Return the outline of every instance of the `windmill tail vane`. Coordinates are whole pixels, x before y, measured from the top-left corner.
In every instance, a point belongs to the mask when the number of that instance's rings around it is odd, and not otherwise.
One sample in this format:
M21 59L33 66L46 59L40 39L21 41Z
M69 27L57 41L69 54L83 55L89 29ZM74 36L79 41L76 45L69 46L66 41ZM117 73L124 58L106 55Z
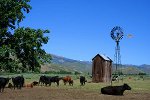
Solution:
M131 34L127 34L127 38L133 38L133 35Z

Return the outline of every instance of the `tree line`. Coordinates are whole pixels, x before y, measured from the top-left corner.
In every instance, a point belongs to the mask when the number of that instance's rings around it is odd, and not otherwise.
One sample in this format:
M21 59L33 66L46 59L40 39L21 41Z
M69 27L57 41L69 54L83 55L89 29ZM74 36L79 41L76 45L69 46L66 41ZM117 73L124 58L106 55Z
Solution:
M51 55L46 53L46 51L40 47L44 46L43 45L48 43L49 38L46 36L43 35L50 32L49 30L35 29L28 27L19 27L19 23L22 22L25 17L25 13L30 13L31 8L32 9L31 5L29 5L30 0L0 0L0 71L12 72L16 72L21 71L19 72L36 71L40 71L41 65L41 64L46 63L50 63L51 61Z

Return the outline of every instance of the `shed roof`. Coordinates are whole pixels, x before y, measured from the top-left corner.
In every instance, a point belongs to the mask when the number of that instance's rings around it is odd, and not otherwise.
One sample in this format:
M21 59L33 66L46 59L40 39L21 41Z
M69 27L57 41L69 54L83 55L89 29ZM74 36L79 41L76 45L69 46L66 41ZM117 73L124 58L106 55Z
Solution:
M93 61L95 57L96 58L98 56L102 58L107 61L111 61L112 63L112 60L107 56L103 54L98 54L92 59Z

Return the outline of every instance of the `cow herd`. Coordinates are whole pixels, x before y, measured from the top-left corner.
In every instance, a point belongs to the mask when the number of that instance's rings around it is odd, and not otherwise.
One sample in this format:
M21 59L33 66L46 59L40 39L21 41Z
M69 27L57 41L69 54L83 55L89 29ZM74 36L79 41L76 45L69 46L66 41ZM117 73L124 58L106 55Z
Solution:
M71 86L73 86L73 82L74 83L72 78L69 76L64 77L54 76L48 76L42 75L41 77L40 75L39 81L34 81L30 84L25 84L25 78L23 76L19 76L11 78L8 78L0 77L0 92L3 92L5 87L6 87L7 84L9 85L7 87L13 89L11 88L15 89L18 88L16 89L21 89L23 87L30 87L32 88L34 86L51 86L52 83L56 83L58 87L59 85L59 81L62 80L65 86L67 83ZM117 86L109 86L101 88L101 94L114 95L123 95L124 91L127 90L131 90L131 87L127 84L123 84L125 85ZM80 82L81 86L84 86L85 84L85 82L87 82L86 78L84 76L80 76ZM12 80L12 84L8 82L10 81L8 80Z
M37 81L34 81L30 84L25 84L25 78L22 76L18 76L10 78L8 78L0 77L0 92L3 92L5 87L6 87L7 84L9 85L7 87L13 89L11 88L15 89L18 88L16 89L21 89L23 87L29 87L33 88L31 87L39 85L37 86L51 86L52 83L56 83L58 87L59 85L59 81L62 80L65 86L68 82L70 86L73 86L73 79L69 76L64 77L54 76L49 76L44 75L40 76L38 83ZM86 83L87 81L84 76L80 76L80 80L81 86L85 85L85 81ZM9 83L9 80L12 80L12 83Z
M44 76L40 76L40 78L38 84L42 86L43 85L47 86L47 85L51 86L51 83L56 83L58 87L59 85L59 81L62 80L65 86L68 82L70 86L73 86L73 82L74 83L72 78L69 76L64 77L54 76L48 76L42 75ZM87 82L86 78L84 76L80 76L80 82L81 86L85 85L85 82ZM34 82L35 84L35 81Z

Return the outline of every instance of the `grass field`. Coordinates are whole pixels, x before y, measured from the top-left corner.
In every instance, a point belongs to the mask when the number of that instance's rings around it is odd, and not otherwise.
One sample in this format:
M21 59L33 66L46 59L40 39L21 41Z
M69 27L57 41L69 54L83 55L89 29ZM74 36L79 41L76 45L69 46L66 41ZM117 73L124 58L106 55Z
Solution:
M117 82L113 82L113 85L123 85L121 84L126 83L133 88L132 89L131 91L126 91L124 92L124 96L112 96L104 95L100 93L100 90L102 87L110 85L110 83L91 83L91 78L87 77L87 81L88 81L85 86L80 86L80 82L79 81L78 76L73 75L72 77L74 81L74 86L64 85L62 81L60 81L60 85L58 88L53 82L51 86L44 87L46 86L36 86L32 88L24 88L21 90L13 90L6 88L4 92L5 93L0 93L0 100L3 98L2 100L44 100L77 100L75 99L82 100L135 100L149 100L150 96L150 81L149 76L145 77L144 80L140 78L138 77L140 76L125 76L123 82L121 81ZM29 73L31 74L23 74L23 75L25 78L25 84L30 83L34 81L38 81L41 74L33 74ZM7 76L11 77L18 76L15 74L11 74L7 75L4 75L2 76L9 77ZM58 75L61 76L66 76L64 75ZM48 75L51 76L55 76L53 75Z

